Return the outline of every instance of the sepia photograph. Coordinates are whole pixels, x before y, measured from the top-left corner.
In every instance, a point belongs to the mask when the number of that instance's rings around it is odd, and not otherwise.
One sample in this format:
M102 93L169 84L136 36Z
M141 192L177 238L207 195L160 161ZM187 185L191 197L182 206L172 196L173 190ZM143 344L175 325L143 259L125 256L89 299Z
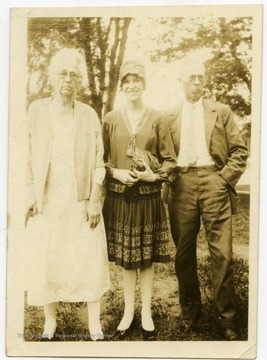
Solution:
M228 5L81 7L12 8L10 14L10 62L8 166L7 275L6 351L8 356L58 356L186 358L235 358L254 359L256 355L257 332L258 238L259 207L262 28L262 5Z

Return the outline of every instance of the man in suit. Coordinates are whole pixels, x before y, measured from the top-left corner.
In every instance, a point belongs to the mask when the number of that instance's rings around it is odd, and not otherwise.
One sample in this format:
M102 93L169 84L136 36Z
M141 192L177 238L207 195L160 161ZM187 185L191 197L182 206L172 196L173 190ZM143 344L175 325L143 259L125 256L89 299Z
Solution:
M237 340L238 336L235 327L236 304L233 283L232 250L232 214L235 210L236 193L235 186L245 169L248 152L234 119L233 114L228 106L203 99L202 94L205 81L205 69L203 64L190 62L184 64L179 77L184 94L184 99L177 108L167 113L166 120L172 136L174 149L177 156L177 166L174 170L169 192L169 207L171 230L176 247L175 267L179 285L179 298L182 311L183 325L187 331L191 330L201 314L201 297L197 273L196 241L202 219L205 230L211 259L212 284L214 301L218 314L219 321L227 340Z

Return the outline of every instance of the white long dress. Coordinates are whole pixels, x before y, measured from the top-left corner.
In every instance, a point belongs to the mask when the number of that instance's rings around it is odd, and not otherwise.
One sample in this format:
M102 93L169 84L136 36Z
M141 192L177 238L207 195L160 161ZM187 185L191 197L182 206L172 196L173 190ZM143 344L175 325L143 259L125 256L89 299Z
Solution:
M27 273L26 277L28 294L27 302L31 305L43 305L48 303L61 301L74 302L97 301L109 289L110 283L105 232L103 218L95 229L91 229L86 218L86 211L87 201L78 202L74 160L74 137L73 117L63 118L52 116L52 145L51 160L45 190L43 212L29 219L26 230L27 252Z

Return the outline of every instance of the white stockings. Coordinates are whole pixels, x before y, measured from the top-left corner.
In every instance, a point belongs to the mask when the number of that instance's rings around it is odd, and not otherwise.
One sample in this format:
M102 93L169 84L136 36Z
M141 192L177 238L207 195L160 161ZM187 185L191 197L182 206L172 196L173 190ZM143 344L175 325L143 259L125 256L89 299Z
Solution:
M93 302L87 302L88 312L88 324L89 330L91 337L91 339L95 341L98 340L103 339L104 337L101 326L100 319L100 301L97 301Z
M45 320L44 329L42 337L44 338L51 339L54 335L56 328L56 302L45 305L44 306L44 310Z

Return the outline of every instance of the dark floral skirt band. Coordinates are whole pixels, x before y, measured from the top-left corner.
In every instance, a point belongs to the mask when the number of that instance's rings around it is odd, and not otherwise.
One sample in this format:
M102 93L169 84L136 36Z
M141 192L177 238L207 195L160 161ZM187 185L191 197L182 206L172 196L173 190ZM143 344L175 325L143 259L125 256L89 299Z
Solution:
M128 202L137 202L138 200L145 199L154 198L160 196L161 192L161 183L153 183L151 184L142 182L138 182L131 187L129 187L121 183L116 180L110 179L112 180L107 181L106 185L107 193L110 196L124 198Z
M149 183L138 181L133 187L139 188L139 193L142 194L150 194L158 192L160 192L162 187L161 182L153 183ZM126 189L130 188L128 187L117 180L113 179L108 179L106 183L106 188L111 191L119 193L124 193Z

